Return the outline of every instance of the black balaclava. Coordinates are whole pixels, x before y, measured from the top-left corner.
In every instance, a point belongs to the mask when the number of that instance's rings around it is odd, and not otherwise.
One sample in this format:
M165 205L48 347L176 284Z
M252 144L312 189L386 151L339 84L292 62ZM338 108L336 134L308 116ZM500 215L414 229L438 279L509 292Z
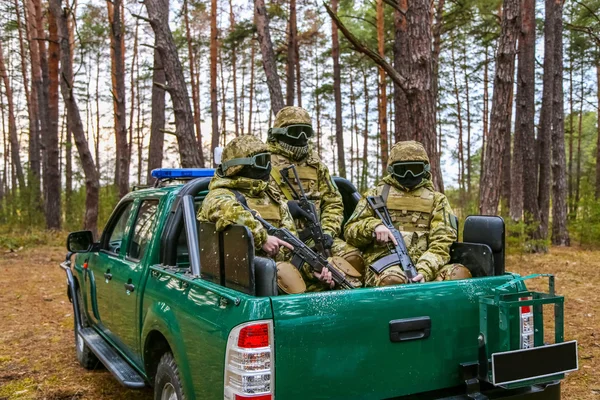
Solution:
M423 178L423 176L413 177L410 173L408 174L404 178L400 178L396 176L394 176L394 177L398 183L402 186L406 188L411 189L415 187L422 182Z
M249 165L245 165L236 175L238 176L257 180L268 181L270 177L271 169L271 164L267 169L255 168Z

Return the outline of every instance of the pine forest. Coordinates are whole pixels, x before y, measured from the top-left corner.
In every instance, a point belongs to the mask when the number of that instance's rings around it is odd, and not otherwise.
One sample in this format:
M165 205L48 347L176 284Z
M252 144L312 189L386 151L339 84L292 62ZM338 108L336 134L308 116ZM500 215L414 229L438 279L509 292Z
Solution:
M37 230L101 230L117 201L132 189L154 183L149 173L156 168L214 167L213 150L240 135L254 134L264 140L277 112L286 105L302 106L311 113L315 135L313 146L334 175L349 178L361 192L383 177L392 145L401 140L419 140L428 151L435 187L446 194L460 220L471 214L497 214L505 217L511 244L532 252L545 251L549 246L594 245L600 238L600 0L375 0L371 1L253 0L1 0L0 5L0 232L33 232Z

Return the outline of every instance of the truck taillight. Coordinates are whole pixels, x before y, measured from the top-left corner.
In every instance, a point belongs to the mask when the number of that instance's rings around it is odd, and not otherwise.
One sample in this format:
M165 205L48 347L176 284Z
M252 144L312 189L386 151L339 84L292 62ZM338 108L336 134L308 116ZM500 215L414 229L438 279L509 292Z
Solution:
M534 347L534 319L532 310L532 306L520 306L520 328L521 334L520 345L521 349L528 349ZM532 297L524 297L519 300L524 301L532 300Z
M235 327L230 333L228 338L225 363L224 386L224 400L274 400L274 348L273 325L271 320L246 323Z

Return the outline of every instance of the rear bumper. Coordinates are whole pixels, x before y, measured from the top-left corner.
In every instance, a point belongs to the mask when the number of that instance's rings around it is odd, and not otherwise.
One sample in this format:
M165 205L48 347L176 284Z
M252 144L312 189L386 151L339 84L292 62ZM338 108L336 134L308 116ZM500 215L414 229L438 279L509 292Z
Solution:
M561 400L560 380L543 385L536 385L525 388L509 390L498 388L487 390L482 390L481 393L475 395L457 394L449 395L449 393L437 392L432 392L402 397L396 398L394 400L486 400Z

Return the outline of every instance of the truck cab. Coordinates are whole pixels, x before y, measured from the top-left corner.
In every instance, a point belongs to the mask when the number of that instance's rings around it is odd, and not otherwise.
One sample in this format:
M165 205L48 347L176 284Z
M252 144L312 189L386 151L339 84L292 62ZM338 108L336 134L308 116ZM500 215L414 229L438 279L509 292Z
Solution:
M290 295L278 295L274 261L255 256L251 231L238 225L217 233L214 224L198 223L195 216L208 189L213 169L158 170L156 187L131 192L118 203L99 240L94 242L90 232L75 232L69 235L67 260L61 265L67 274L68 294L74 308L76 353L81 364L88 369L103 363L123 385L134 389L153 385L156 399L426 399L560 399L560 381L566 372L577 369L577 343L564 341L562 333L562 297L555 295L552 276L549 293L530 292L518 275L504 272L504 225L500 217L469 217L464 223L464 242L452 245L452 261L461 262L471 270L473 279ZM542 305L554 304L556 317L554 344L544 343ZM351 214L360 196L349 181L336 179L344 199L346 216Z

